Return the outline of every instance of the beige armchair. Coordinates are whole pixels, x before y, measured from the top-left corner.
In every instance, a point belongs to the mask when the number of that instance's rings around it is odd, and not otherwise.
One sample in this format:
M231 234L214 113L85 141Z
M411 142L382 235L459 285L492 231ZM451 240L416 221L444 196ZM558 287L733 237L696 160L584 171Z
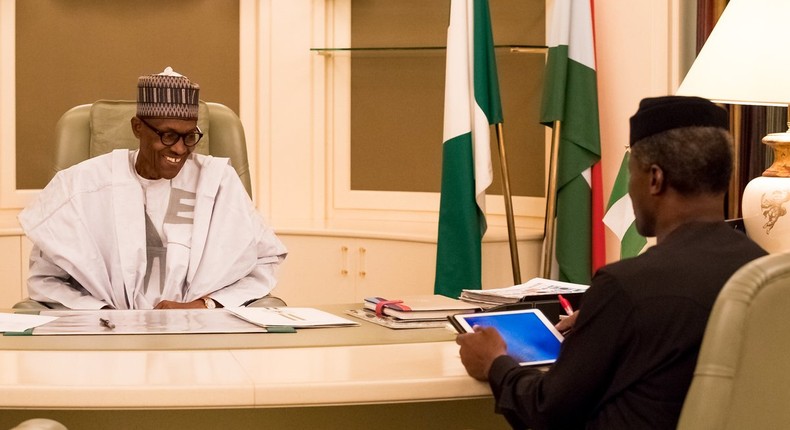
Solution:
M772 254L751 262L734 274L724 287L716 301L707 325L692 383L683 407L678 427L683 430L744 429L749 428L770 429L787 428L790 424L790 316L790 254Z

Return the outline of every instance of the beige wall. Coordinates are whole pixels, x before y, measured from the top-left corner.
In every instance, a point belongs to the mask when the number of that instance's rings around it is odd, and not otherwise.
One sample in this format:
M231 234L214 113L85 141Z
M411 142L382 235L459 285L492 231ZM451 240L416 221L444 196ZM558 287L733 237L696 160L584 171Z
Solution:
M255 182L255 199L262 211L279 228L281 220L319 221L310 225L318 229L323 227L322 221L337 216L337 199L333 192L333 147L324 144L333 131L327 126L332 117L326 113L325 60L308 49L326 45L329 35L324 32L323 23L330 19L325 1L317 0L243 0L238 2L243 12L240 45L235 52L240 80L238 96L240 114L245 124ZM607 199L621 159L628 134L628 120L642 97L672 93L680 79L679 17L681 0L632 0L623 8L623 3L598 0L595 4L604 183ZM10 146L15 112L13 76L9 76L7 64L13 64L6 54L14 49L0 44L0 154L0 228L17 228L14 215L34 193L16 193L7 176L9 162L16 159L16 145ZM0 34L13 26L13 18L8 17L9 4L22 3L14 0L0 0ZM609 261L617 258L615 237L608 235ZM194 77L207 88L218 85L214 80ZM43 157L42 151L34 151L33 157ZM125 55L131 59L140 53L130 52Z
M16 0L16 99L17 189L38 189L46 185L51 176L51 160L46 156L52 152L55 124L62 113L74 106L102 99L134 99L136 95L136 80L139 75L157 73L170 66L201 85L201 99L225 104L238 113L239 105L239 2L234 0L200 1L194 0L160 1L154 0L118 1L90 0Z
M682 0L630 0L627 7L623 7L623 2L595 0L595 21L601 133L603 178L606 204L628 142L630 116L635 113L640 100L645 97L673 94L679 83L681 71L688 65L680 59L684 54L680 40L681 30L675 23L680 21ZM607 261L619 260L619 243L617 237L607 230Z

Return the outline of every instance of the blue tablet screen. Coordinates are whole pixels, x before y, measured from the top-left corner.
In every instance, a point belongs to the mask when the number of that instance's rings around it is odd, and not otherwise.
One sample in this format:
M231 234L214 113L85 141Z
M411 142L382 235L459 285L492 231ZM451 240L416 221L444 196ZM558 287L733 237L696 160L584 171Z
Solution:
M519 312L517 313L483 313L466 315L462 317L472 326L491 326L496 328L507 343L508 353L522 364L543 364L555 361L559 353L561 342L561 335L559 339L544 323L535 312Z

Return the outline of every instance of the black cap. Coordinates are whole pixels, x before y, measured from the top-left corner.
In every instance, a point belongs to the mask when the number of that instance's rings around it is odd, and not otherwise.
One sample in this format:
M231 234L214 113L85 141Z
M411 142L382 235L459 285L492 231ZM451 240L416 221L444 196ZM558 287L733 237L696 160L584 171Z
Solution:
M696 126L709 127L716 127L729 130L729 120L727 111L706 99L698 97L674 96L662 96L664 97L646 98L641 101L638 110L630 119L630 145L634 145L638 141L645 138L671 129Z

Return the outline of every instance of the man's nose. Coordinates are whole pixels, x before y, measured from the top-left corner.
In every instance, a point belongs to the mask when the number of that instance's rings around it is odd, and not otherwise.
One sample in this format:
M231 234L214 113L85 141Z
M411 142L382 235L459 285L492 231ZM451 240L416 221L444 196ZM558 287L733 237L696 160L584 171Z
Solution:
M171 151L179 155L182 155L188 152L189 149L184 142L184 138L183 136L179 136L178 140L172 145L170 147Z

